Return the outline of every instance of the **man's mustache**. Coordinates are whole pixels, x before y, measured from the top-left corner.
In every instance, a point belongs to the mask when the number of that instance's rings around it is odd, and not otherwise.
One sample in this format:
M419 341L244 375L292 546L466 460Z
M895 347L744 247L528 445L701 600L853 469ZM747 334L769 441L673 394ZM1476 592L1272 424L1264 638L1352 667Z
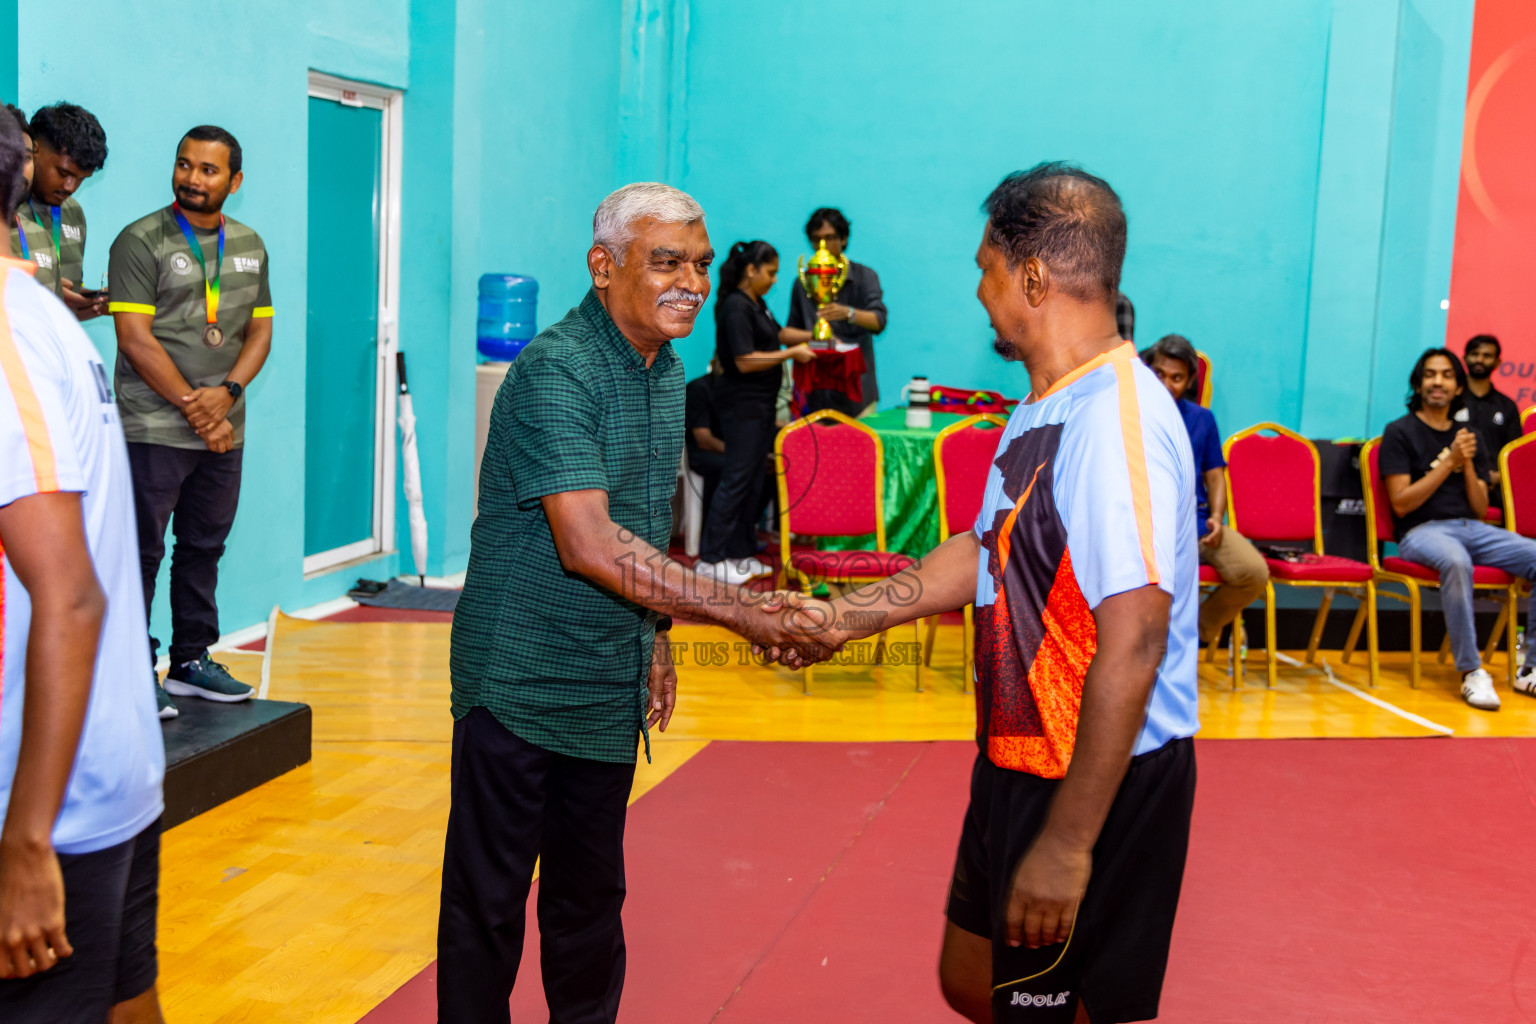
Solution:
M674 287L662 294L657 300L657 306L673 302L692 302L702 305L705 297L703 293L695 292L678 287Z

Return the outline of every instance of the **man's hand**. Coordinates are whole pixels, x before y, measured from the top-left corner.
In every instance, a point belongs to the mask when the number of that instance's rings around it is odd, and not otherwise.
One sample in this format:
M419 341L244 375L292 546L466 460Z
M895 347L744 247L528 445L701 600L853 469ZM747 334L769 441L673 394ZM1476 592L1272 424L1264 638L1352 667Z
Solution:
M79 320L88 320L105 313L105 295L89 296L77 290L77 283L60 278L60 298Z
M835 610L830 603L816 600L796 591L776 591L758 609L758 627L745 634L753 641L754 653L792 668L801 668L827 659L844 645L848 638L836 628Z
M1223 525L1218 517L1213 516L1207 519L1208 533L1200 540L1201 544L1212 549L1219 548L1223 529Z
M208 430L198 432L199 436L205 443L208 450L220 454L230 451L234 445L234 429L228 420L223 420Z
M817 313L818 318L831 322L842 321L847 321L851 318L852 310L849 306L837 303L831 303L818 308Z
M1456 433L1451 446L1453 455L1457 460L1458 468L1473 464L1477 448L1477 438L1475 433L1463 427Z
M53 967L60 958L71 956L73 951L65 933L64 886L57 858L51 847L26 849L19 847L11 849L0 847L0 978L25 978Z
M670 655L670 639L667 632L656 633L651 667L648 680L648 687L650 694L650 706L647 725L665 733L675 706L677 679L676 670Z
M234 401L228 390L221 386L196 389L182 399L181 413L199 434L215 426L225 419Z
M1026 945L1032 949L1067 941L1090 877L1092 858L1091 850L1074 847L1041 834L1020 862L1015 872L1006 913L1007 941L1010 946Z

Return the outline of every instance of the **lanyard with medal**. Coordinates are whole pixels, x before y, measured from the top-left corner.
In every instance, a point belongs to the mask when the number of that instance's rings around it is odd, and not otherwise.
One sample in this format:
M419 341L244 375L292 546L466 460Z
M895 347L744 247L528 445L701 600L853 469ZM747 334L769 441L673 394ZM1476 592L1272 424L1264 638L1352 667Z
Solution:
M56 295L62 293L61 232L61 208L57 206L50 206L51 222L51 234L52 238ZM40 219L30 198L28 198L28 206L32 211L35 222L41 227ZM22 230L24 255L26 251L26 244L24 238L25 232ZM21 226L18 218L18 229Z
M209 279L201 244L195 237L191 226L177 204L173 204L172 209L180 229L186 238L193 254L202 269L205 287L206 323L202 336L203 345L211 349L217 349L224 344L224 335L217 323L223 250L225 238L224 219L220 213L217 241L217 252L214 276Z

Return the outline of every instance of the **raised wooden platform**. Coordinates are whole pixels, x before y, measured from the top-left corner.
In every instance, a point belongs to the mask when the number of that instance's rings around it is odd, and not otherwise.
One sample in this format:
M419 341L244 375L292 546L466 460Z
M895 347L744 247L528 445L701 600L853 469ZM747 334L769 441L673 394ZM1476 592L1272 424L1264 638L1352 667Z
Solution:
M223 704L191 698L178 698L179 717L162 723L166 752L164 828L172 828L311 760L312 714L308 704L258 700L234 704Z

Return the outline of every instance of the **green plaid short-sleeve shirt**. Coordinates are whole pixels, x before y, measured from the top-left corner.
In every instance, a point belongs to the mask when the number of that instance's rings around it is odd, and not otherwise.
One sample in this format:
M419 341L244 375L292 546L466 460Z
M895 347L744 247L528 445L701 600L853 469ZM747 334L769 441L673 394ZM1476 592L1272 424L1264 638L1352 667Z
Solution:
M672 528L671 505L683 443L684 372L671 344L664 345L650 367L617 328L592 290L579 305L533 340L513 362L494 402L481 470L478 515L473 526L467 575L453 621L450 660L454 719L483 706L520 738L554 752L599 761L632 762L641 733L656 614L562 567L540 499L548 494L587 489L606 490L612 522L661 551L667 550Z

